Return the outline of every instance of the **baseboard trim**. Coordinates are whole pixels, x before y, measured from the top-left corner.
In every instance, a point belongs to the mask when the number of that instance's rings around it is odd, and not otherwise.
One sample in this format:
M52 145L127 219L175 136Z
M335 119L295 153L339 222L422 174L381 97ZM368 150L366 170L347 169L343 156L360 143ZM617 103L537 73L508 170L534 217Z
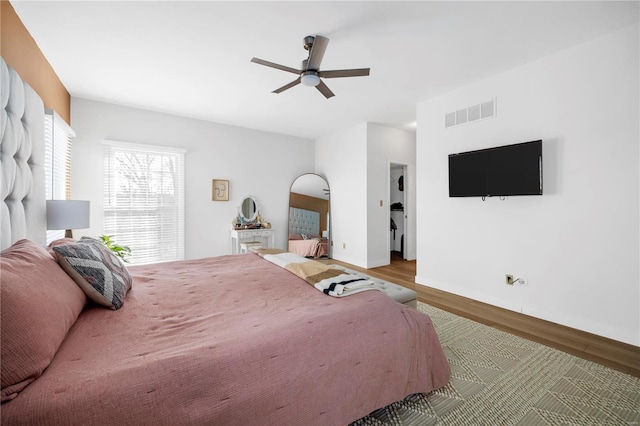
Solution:
M524 303L520 300L516 301L512 301L490 297L472 288L456 286L448 283L431 280L416 275L415 280L416 284L439 290L497 307L549 322L566 326L566 327L606 338L633 346L637 346L636 341L638 337L634 333L634 331L627 328L611 328L601 322L588 318L572 316L558 311L543 309L538 306L531 305Z
M423 285L415 285L414 289L418 294L418 300L469 319L489 325L493 327L566 352L577 356L635 376L640 378L640 347L540 319L434 288Z

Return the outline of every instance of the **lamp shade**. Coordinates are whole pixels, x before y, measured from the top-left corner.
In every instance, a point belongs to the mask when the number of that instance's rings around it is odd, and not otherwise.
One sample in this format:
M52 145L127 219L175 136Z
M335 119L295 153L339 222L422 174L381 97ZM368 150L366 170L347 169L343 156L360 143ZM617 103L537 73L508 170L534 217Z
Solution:
M90 227L90 201L68 200L47 200L47 229L52 230L82 229Z

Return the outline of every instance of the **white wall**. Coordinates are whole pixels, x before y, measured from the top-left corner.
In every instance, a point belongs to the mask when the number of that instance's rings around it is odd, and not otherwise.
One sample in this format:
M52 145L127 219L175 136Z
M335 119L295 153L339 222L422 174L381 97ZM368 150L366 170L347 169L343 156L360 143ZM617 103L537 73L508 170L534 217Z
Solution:
M73 141L71 190L73 199L87 199L91 201L91 228L79 234L96 236L102 234L103 140L110 140L185 148L185 199L186 205L185 254L187 259L230 253L229 226L242 199L250 194L256 197L263 218L270 221L277 232L276 245L280 248L287 248L287 235L289 188L294 179L301 174L314 171L314 141L305 139L230 126L154 112L76 98L72 98L72 126L77 135ZM230 180L230 198L228 202L211 202L211 180L215 178Z
M640 241L639 210L640 195L639 108L639 35L638 24L603 37L530 63L418 105L417 160L418 212L417 282L426 285L635 345L640 345ZM544 196L511 197L506 199L448 198L447 154L543 138ZM444 129L444 114L496 96L498 117L448 129ZM508 286L504 284L506 273L527 276L528 286Z
M361 123L354 126L316 140L316 172L326 177L330 187L332 257L338 260L360 266L366 267L367 261L367 178L366 155L367 123Z
M366 267L370 268L389 264L391 246L389 244L390 204L389 200L390 188L390 163L407 164L407 176L405 176L405 186L408 192L408 198L405 212L409 218L405 238L408 246L407 253L407 259L415 259L415 196L416 192L415 177L415 169L416 137L414 133L372 123L367 123L367 206L368 210L367 227L367 236L368 246ZM379 206L382 199L384 206Z
M409 227L415 227L415 137L413 133L372 123L363 122L333 134L320 138L316 142L316 172L326 177L331 189L332 237L333 244L332 258L362 267L369 268L389 264L390 249L389 244L389 200L390 162L408 164L408 177L406 181L410 191ZM410 237L409 256L416 251L414 239ZM384 206L379 206L382 199Z

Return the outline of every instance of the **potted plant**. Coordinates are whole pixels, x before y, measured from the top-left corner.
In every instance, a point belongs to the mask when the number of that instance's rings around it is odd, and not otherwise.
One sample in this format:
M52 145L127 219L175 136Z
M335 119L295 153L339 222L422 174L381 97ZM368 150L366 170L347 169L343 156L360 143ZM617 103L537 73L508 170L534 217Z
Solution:
M131 255L131 249L127 246L120 245L114 242L113 236L107 235L100 235L99 237L100 241L118 257L123 261L128 263L129 262L127 258Z

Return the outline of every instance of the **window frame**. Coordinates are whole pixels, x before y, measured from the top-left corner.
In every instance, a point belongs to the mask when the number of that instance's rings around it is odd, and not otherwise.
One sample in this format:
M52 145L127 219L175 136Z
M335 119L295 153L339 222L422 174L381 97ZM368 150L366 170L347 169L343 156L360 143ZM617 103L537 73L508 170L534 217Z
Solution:
M113 235L118 244L130 246L132 251L131 264L142 264L178 260L183 260L185 251L185 149L167 146L133 143L109 140L104 140L103 144L104 178L103 203L103 234ZM117 221L118 212L133 211L130 205L132 201L139 202L141 197L128 193L123 200L124 205L119 208L117 199L118 191L115 174L117 173L116 156L135 153L150 158L155 156L163 164L159 165L161 172L155 172L165 175L163 159L169 157L173 159L171 164L175 166L175 174L172 178L178 180L172 182L176 212L170 219L176 223L176 237L166 242L161 233L164 228L160 226L156 234L150 227L133 226L132 222L157 219L159 221L167 217L160 214L154 216L151 211L158 208L158 204L139 205L140 216L133 215L128 219L122 219L125 235L118 237L117 232L117 225L112 225L113 221ZM163 252L157 251L157 255L150 255L151 249L143 249L144 245L152 244L152 247L172 243L171 249ZM145 180L146 185L156 184L164 181L162 176L158 182L157 177L150 182ZM169 194L160 189L156 194L161 198ZM139 171L144 176L149 176L151 172L147 169ZM143 254L135 255L143 250ZM129 201L128 206L125 200Z
M44 117L45 123L45 136L44 134L45 150L44 168L45 176L45 198L48 200L70 200L71 169L71 141L76 135L72 128L52 109L46 108ZM48 244L56 239L63 238L65 234L65 230L46 230L46 243Z

